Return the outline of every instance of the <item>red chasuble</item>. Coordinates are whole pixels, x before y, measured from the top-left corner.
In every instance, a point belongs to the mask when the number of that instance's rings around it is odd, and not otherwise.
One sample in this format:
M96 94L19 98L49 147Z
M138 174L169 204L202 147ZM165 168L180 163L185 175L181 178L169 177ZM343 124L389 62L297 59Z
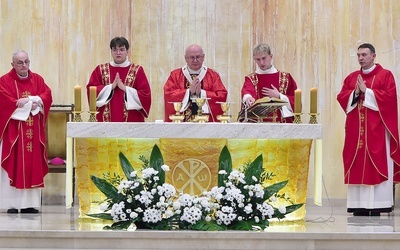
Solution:
M361 75L366 83L367 88L372 89L375 96L379 111L375 111L362 105L364 101L365 97L363 93L360 94L356 108L349 112L346 117L345 132L345 138L343 151L344 171L344 179L346 184L360 184L373 185L381 183L388 179L388 171L385 141L385 134L387 130L390 135L390 155L394 162L394 182L399 182L400 178L400 169L399 165L400 161L397 101L395 80L391 72L383 68L377 63L375 70L365 75L362 70L356 71L347 76L344 82L342 89L338 95L337 99L342 109L346 112L350 96L355 89L358 75Z
M211 98L208 101L211 111L209 117L209 122L218 122L217 116L222 114L223 112L219 103L216 102L226 102L227 96L227 91L218 73L212 69L208 68L206 73L201 83L201 89L206 91L207 98ZM181 102L185 95L186 91L190 86L190 84L183 73L181 68L172 71L164 87L164 97L165 117L165 121L171 121L169 118L170 115L175 114L175 111L172 102Z
M1 166L8 174L10 181L10 185L19 189L26 189L38 187L44 187L44 177L48 172L45 128L48 114L52 101L51 90L45 83L42 77L37 74L30 71L27 79L20 79L13 68L10 72L0 78L0 106L1 110L0 121L0 127L2 146L2 153ZM17 108L16 104L18 99L29 96L39 96L43 102L44 113L39 112L35 117L31 113L26 121L22 121L11 119L12 115Z
M137 90L138 96L143 109L139 110L127 110L125 106L125 92L117 87L113 90L110 102L103 106L97 109L98 112L97 117L98 122L144 122L149 113L151 104L151 91L149 83L144 71L140 65L135 64L125 67L114 67L107 63L106 64L98 65L93 72L87 85L87 95L89 101L89 90L90 86L97 86L97 96L105 86L110 84L114 81L118 72L122 82L126 85Z
M297 88L297 84L293 78L289 73L279 71L271 74L259 74L253 73L245 77L245 81L241 93L242 100L244 95L249 94L256 100L264 97L261 90L265 87L268 88L276 87L280 92L288 97L292 110L294 109L294 92ZM277 121L284 123L289 123L293 122L293 117L283 118L279 109L277 115ZM265 121L273 121L267 118Z

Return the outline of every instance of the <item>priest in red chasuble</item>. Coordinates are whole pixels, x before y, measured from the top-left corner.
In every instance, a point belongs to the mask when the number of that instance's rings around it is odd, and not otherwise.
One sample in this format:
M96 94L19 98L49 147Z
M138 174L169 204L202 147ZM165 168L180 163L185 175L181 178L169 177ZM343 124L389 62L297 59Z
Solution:
M400 156L398 126L398 116L396 86L393 74L379 64L375 64L374 60L376 56L374 47L370 44L363 44L358 47L357 56L361 69L353 72L346 77L341 90L337 97L338 102L346 114L344 148L343 147L344 181L348 185L347 204L347 211L357 216L370 216L379 215L383 212L388 213L392 211L393 201L393 182L400 181Z
M97 90L97 97L96 101L97 113L97 121L102 122L143 122L148 117L151 105L151 89L143 67L137 64L133 63L128 59L129 43L125 37L115 37L110 42L111 53L113 61L103 64L97 66L92 73L89 81L87 85L87 95L90 103L90 87L95 86Z
M171 121L169 116L175 114L173 102L182 102L182 109L180 110L184 115L184 122L193 121L194 117L197 113L199 108L194 101L194 98L206 98L207 100L205 104L202 108L202 112L209 115L209 122L218 122L217 117L223 113L219 102L226 102L227 96L227 91L219 75L216 71L205 66L203 63L205 56L203 49L198 45L194 44L187 47L185 54L186 65L181 68L173 70L164 86L164 95L165 121Z
M246 76L245 79L244 84L241 91L242 101L248 108L257 100L264 97L277 98L285 101L288 103L277 111L277 115L276 122L289 123L293 122L294 96L295 90L297 89L297 85L290 73L277 70L272 63L273 56L269 45L265 44L258 44L253 50L253 58L258 66L256 71ZM269 122L273 121L272 116L264 119L265 122Z
M27 52L20 50L14 53L12 57L12 70L0 77L0 103L1 107L0 112L0 153L1 157L0 180L0 209L5 209L9 213L38 213L41 205L41 190L44 186L44 178L48 171L46 144L46 134L45 127L52 100L51 90L46 84L43 78L29 69L30 64L30 60Z

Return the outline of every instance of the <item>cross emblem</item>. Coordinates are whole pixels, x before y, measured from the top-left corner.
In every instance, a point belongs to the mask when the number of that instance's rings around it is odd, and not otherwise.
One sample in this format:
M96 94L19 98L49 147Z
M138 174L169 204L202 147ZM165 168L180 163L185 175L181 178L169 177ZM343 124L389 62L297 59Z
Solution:
M32 126L33 124L33 120L32 116L29 116L26 122L28 125L28 126Z
M33 130L32 129L28 129L26 133L26 135L28 139L32 139L33 137Z
M25 91L22 93L22 97L25 98L30 96L30 92L29 91Z
M32 142L28 142L26 148L28 152L32 152L33 149Z

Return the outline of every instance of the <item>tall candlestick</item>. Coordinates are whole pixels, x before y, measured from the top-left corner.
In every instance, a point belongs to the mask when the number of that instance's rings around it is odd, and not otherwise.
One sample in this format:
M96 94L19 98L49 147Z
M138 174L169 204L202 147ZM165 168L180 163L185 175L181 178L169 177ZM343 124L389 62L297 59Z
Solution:
M301 89L297 89L296 91L295 89L295 96L294 100L295 102L294 109L294 113L301 113L302 108L301 95L302 92Z
M80 112L81 110L81 86L75 86L74 89L74 99L75 107L75 111Z
M317 113L317 88L311 88L310 91L310 113L313 114Z
M90 86L89 89L90 93L89 100L89 105L90 111L94 112L95 110L96 112L96 104L97 92L97 88L94 86Z

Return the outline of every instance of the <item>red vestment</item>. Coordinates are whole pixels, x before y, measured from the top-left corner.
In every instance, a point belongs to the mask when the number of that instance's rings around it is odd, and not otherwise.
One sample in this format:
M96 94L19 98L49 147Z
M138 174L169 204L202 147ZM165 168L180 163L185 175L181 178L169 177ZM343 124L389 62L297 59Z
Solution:
M127 86L136 89L139 99L143 109L139 110L127 110L125 104L125 92L117 87L113 90L112 96L110 100L106 105L97 108L98 113L97 116L97 121L102 122L102 121L109 122L144 122L149 113L151 105L151 89L148 80L142 67L136 64L132 64L126 67L115 67L110 65L110 63L105 63L107 64L98 65L92 73L88 84L87 85L87 94L89 102L90 102L89 90L90 86L97 86L97 96L106 85L112 84L118 72L121 81Z
M292 110L294 109L294 93L297 88L297 84L293 78L289 73L278 71L279 72L268 74L260 74L254 73L247 75L241 91L242 100L244 95L248 94L252 96L256 100L263 98L262 90L264 87L269 88L273 88L270 86L273 86L279 90L279 92L288 97ZM278 110L277 115L277 122L289 123L293 122L293 117L288 117L286 118L282 117L281 110ZM265 119L265 121L271 121L271 119ZM272 119L272 113L271 116Z
M39 75L30 71L27 79L20 79L13 68L11 71L0 78L0 128L2 147L2 153L1 166L8 174L10 181L10 185L19 189L26 189L38 187L44 187L44 177L48 172L45 129L48 114L52 101L51 90L45 83L43 78ZM25 121L10 119L17 107L16 104L18 99L30 96L39 96L43 102L43 109L44 113L40 112L34 116L30 113L28 119Z
M223 113L221 106L218 102L226 102L227 96L227 91L218 73L212 69L208 68L207 67L207 71L201 83L201 89L205 91L208 99L208 103L211 111L209 117L209 122L218 122L217 117L218 115L222 115ZM187 90L190 86L189 82L183 73L181 68L172 71L164 87L164 99L165 117L165 121L171 121L169 116L175 114L174 106L173 106L172 102L182 102ZM192 108L189 105L188 109Z
M394 182L400 181L400 169L399 165L400 161L397 102L395 79L390 71L385 69L380 65L376 63L376 67L372 72L365 74L360 70L353 72L345 78L341 91L337 96L337 100L344 111L347 112L348 105L350 96L356 88L357 78L360 74L366 83L367 88L373 91L379 111L377 111L363 106L365 97L362 91L359 97L356 108L347 113L345 125L345 138L343 151L344 173L345 184L358 184L375 185L388 180L388 165L386 154L385 135L387 130L390 135L390 155L394 162L394 174L393 178Z

